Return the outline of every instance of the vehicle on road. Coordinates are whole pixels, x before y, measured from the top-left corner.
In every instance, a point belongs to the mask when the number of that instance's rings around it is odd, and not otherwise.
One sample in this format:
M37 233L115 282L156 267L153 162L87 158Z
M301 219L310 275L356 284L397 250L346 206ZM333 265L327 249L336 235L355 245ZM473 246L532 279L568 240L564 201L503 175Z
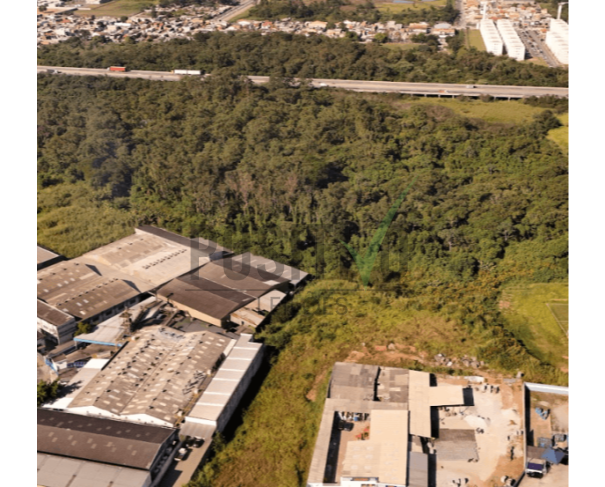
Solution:
M182 75L196 75L200 76L202 74L200 70L177 70L179 69L172 71L173 74Z
M470 89L474 89L475 87L475 85L466 85L466 87L464 88Z
M325 83L319 83L318 87L323 88L323 87L327 87L328 85Z
M115 72L126 72L126 67L120 66L111 66L107 68L108 71Z
M183 447L181 448L180 448L175 456L175 460L178 461L182 460L187 455L188 449L184 447Z

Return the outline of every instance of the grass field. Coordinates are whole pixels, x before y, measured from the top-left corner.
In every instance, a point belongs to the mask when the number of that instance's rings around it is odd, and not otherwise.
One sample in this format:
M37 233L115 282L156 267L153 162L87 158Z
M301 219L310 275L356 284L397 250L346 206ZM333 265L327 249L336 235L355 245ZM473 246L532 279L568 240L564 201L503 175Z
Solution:
M474 47L482 52L486 50L481 34L479 30L473 30L467 29L465 37L466 41L467 47Z
M414 3L394 3L391 1L379 1L381 0L375 2L376 8L381 11L389 11L392 13L398 13L407 10L417 10L426 9L430 7L444 7L446 4L446 0L438 0L427 2L420 1L416 0L408 0Z
M558 115L559 119L564 126L551 130L548 135L548 138L560 146L565 153L569 153L569 113Z
M568 283L545 283L543 284L531 284L521 287L511 287L504 290L501 297L505 315L510 329L532 354L544 362L563 368L568 368L568 339L558 323L552 310L555 303L556 316L563 320L568 316Z
M547 62L543 59L539 58L531 58L524 61L522 62L530 63L542 66L548 67L548 66Z
M114 0L112 2L97 6L92 6L90 11L77 11L76 14L86 16L92 15L99 16L110 16L117 17L133 15L140 12L145 8L154 4L158 4L160 0Z
M428 100L421 98L412 99L410 103L425 105L436 105L445 107L451 109L460 114L470 118L479 118L492 123L522 123L531 120L533 116L544 110L542 108L526 105L517 100L505 101L484 102L478 100L462 101L446 98Z

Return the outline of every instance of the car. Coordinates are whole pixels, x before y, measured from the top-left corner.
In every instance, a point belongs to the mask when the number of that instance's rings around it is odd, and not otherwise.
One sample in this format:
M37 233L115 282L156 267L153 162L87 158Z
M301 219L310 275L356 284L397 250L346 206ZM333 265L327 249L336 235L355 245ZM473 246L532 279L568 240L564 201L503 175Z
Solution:
M325 83L319 83L319 85L317 85L321 88L329 86Z
M474 89L475 87L475 85L466 85L466 87L464 88L470 89Z
M187 455L188 449L184 447L182 448L180 448L175 456L175 460L178 461L182 460Z

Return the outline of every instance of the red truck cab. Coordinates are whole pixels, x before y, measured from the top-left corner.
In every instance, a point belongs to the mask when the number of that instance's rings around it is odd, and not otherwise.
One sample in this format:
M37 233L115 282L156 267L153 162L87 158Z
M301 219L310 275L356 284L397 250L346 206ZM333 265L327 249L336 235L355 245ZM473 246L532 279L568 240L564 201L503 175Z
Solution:
M115 66L111 66L107 69L110 71L115 72L125 72L126 70L126 68L125 67Z

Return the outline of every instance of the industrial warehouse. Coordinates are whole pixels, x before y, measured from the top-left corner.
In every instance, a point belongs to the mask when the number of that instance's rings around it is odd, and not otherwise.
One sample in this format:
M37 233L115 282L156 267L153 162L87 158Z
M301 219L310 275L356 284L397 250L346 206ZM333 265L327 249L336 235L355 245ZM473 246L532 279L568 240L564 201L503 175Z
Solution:
M134 234L68 261L45 249L38 248L37 300L38 351L44 354L44 366L62 381L59 396L43 405L38 414L38 484L47 487L87 486L146 487L158 485L166 471L177 486L188 481L193 471L179 471L173 459L178 452L189 451L196 466L205 459L216 433L225 430L260 368L264 354L263 344L253 342L252 331L263 323L270 313L302 284L309 274L250 253L238 255L210 240L186 238L156 227L138 227ZM103 448L95 449L101 440L89 435L100 428L108 430ZM146 444L138 438L138 431L153 438ZM70 437L62 445L56 445L52 438ZM133 460L123 452L130 450L139 452ZM197 448L184 447L193 441Z
M156 486L171 463L179 443L177 429L126 423L102 418L91 418L45 409L37 409L37 454L38 474L37 483L46 487L91 487L95 486L130 487L152 487Z
M421 438L428 439L432 437L431 408L437 406L465 406L464 394L461 386L443 386L431 387L430 374L403 369L346 363L336 363L333 370L307 483L308 487L387 485L395 487L427 487L429 483L429 457L422 449Z
M260 326L268 315L293 291L303 282L307 274L297 269L247 253L236 256L229 250L209 240L188 238L154 227L147 226L137 228L134 234L71 260L58 262L37 271L38 329L51 345L60 345L71 340L79 322L95 325L96 335L89 338L91 343L118 345L120 332L128 326L123 312L128 312L131 323L135 313L140 318L157 305L156 301L167 304L207 324L228 328ZM59 257L38 247L38 264ZM78 341L83 342L86 338L80 337Z

